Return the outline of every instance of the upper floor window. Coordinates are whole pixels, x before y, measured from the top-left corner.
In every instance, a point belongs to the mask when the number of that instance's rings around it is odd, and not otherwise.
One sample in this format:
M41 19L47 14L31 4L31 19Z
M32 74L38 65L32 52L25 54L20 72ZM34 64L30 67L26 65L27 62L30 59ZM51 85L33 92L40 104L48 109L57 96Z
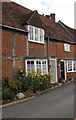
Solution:
M70 44L64 44L64 51L70 52Z
M28 37L29 41L37 42L40 43L44 43L44 30L40 28L35 27L30 25L28 25L28 28L29 32Z

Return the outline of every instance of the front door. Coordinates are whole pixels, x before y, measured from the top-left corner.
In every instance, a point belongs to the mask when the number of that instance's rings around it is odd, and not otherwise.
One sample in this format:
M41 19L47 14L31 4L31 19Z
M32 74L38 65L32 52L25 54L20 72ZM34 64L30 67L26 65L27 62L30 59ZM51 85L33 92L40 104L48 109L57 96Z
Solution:
M52 76L51 80L53 81L51 82L57 82L57 60L55 59L50 59L50 73Z
M60 66L61 78L65 80L65 72L64 61L61 61Z

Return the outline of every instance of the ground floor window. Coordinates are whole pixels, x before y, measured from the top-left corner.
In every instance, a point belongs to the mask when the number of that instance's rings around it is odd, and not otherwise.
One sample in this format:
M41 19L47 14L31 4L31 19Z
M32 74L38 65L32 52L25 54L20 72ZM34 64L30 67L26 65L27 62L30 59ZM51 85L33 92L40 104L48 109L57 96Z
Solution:
M42 74L43 75L48 73L48 71L47 60L42 59L44 60L35 59L37 60L26 60L26 73L33 72L37 72L38 74Z
M76 61L72 61L71 60L67 61L67 72L76 72Z

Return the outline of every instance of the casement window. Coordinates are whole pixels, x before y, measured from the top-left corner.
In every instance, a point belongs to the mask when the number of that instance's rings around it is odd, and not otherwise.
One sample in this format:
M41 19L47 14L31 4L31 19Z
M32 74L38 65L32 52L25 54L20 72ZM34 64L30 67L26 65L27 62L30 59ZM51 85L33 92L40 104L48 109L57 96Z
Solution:
M36 59L38 60L26 60L26 73L35 72L39 73L37 74L42 74L43 75L48 73L47 60L42 60Z
M76 72L76 61L72 61L71 60L67 61L67 72Z
M69 52L70 52L70 44L64 44L64 51Z
M29 30L28 37L29 41L40 43L44 43L44 30L40 28L35 27L30 25L28 25L28 32Z

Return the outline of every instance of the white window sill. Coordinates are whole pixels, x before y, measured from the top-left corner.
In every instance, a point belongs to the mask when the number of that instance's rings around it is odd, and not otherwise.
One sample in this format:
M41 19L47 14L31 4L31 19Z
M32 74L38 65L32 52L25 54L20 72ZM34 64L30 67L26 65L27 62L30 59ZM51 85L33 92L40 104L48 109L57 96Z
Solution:
M76 71L67 71L67 73L71 73L76 72Z
M27 41L31 42L40 44L44 44L44 42L35 41L29 40Z
M64 52L72 52L70 51L64 50L66 51Z

